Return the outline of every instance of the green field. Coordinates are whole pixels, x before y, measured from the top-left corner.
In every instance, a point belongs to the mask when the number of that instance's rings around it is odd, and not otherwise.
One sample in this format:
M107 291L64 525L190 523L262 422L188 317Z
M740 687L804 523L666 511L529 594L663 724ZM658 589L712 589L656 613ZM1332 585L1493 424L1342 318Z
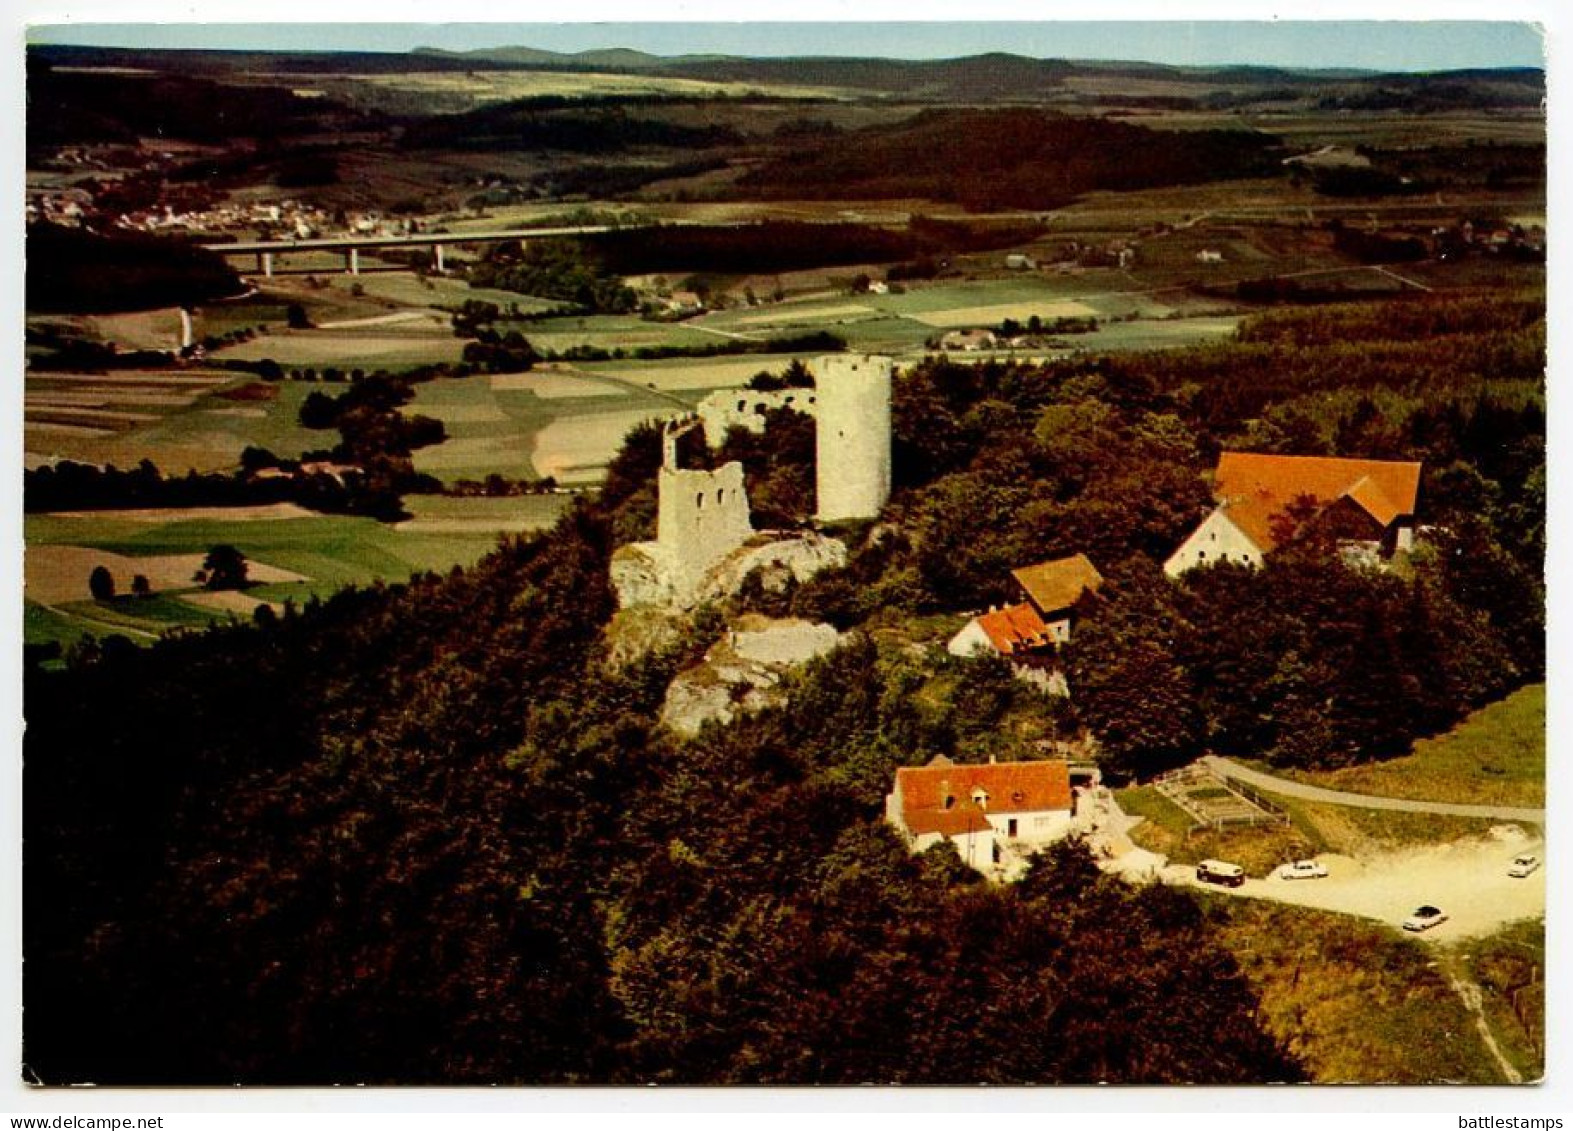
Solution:
M1234 315L1181 316L1217 310L1220 304L1199 302L1166 276L1151 282L1132 273L1104 270L1077 274L1026 274L999 279L916 285L903 294L828 295L820 298L715 312L694 323L742 336L764 336L826 329L845 338L851 349L910 357L926 352L926 343L952 328L996 326L1008 317L1024 323L1034 314L1046 320L1067 316L1097 317L1101 327L1093 333L1063 336L1067 349L1116 351L1167 348L1204 342L1231 333L1240 319ZM1195 275L1195 264L1188 258L1187 278Z
M335 367L345 370L354 368L398 370L442 363L458 363L464 343L439 321L405 322L297 330L280 330L216 351L216 357L246 360L271 359L286 367Z
M546 319L507 326L521 332L537 349L562 352L577 346L590 346L606 350L660 347L707 347L723 342L724 338L695 329L685 322L656 322L629 315L586 315Z
M405 581L411 574L472 564L495 546L499 534L549 526L571 501L567 496L527 496L504 499L416 497L406 501L413 519L394 526L363 518L321 516L234 522L211 518L148 521L118 516L113 512L86 518L28 515L23 524L27 546L81 546L136 558L175 554L202 554L219 542L233 544L252 561L302 574L307 580L262 584L246 589L246 597L274 603L328 595L347 584ZM139 639L169 628L201 625L230 614L186 603L180 594L199 592L194 584L187 589L164 590L150 598L119 597L110 602L75 600L49 606L27 599L24 611L24 638L27 643L68 642L84 636L127 630Z
M1448 956L1469 979L1481 987L1483 1011L1502 1051L1527 1082L1541 1079L1545 1070L1545 921L1514 923L1492 937L1480 940Z
M306 450L333 446L335 434L310 432L298 426L299 405L314 388L336 388L296 382L265 383L248 375L193 369L168 372L138 371L103 375L28 373L25 383L25 442L30 464L52 457L128 468L147 458L168 475L232 469L246 446L263 446L288 459ZM51 408L53 398L80 398L126 412L126 419L98 420L80 410ZM79 421L93 427L51 428L50 421ZM210 379L203 384L182 385L185 378Z
M1291 825L1233 828L1221 830L1194 830L1191 817L1151 786L1117 790L1116 799L1126 813L1146 819L1129 834L1136 845L1169 858L1172 863L1195 863L1208 858L1227 859L1241 864L1250 875L1263 876L1285 861L1327 853L1359 857L1420 845L1443 844L1485 836L1498 821L1417 813L1368 810L1348 806L1313 803L1282 797L1272 799L1289 814Z
M1544 806L1546 769L1545 684L1524 687L1505 699L1475 712L1446 735L1417 742L1412 753L1397 759L1334 771L1284 773L1291 778L1332 789L1388 796L1459 803L1535 807Z
M403 308L433 307L451 309L471 300L492 303L504 309L511 305L526 313L549 309L556 305L550 301L502 290L472 287L462 279L433 275L422 277L406 270L363 273L358 276L336 274L325 279L334 290L348 294L358 287L365 298Z
M552 475L561 481L582 482L599 478L599 470L616 452L626 431L642 419L684 411L685 403L635 387L612 383L590 388L608 395L542 397L529 389L531 374L494 381L486 376L434 381L417 386L416 398L405 410L442 419L449 437L445 443L415 452L416 469L449 482L465 479L480 480L493 473L522 480ZM585 469L577 474L563 474L571 468Z

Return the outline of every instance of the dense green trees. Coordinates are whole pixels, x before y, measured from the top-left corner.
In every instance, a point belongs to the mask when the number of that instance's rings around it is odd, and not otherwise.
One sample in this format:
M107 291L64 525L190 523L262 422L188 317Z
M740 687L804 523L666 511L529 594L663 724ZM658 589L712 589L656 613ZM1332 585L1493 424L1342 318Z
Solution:
M1056 115L1032 108L1007 108L926 110L906 121L809 141L796 151L750 170L740 182L754 192L791 198L849 195L860 199L906 197L956 201L981 208L1006 206L1040 208L1057 206L1095 189L1130 189L1163 184L1201 183L1274 172L1276 142L1267 135L1248 131L1200 130L1177 134L1106 119Z
M573 304L585 310L600 313L623 313L636 309L637 297L620 276L606 269L596 258L586 255L578 243L567 240L537 240L519 244L500 244L490 248L484 258L470 267L468 277L472 286L497 288Z
M102 565L97 565L91 572L88 580L89 590L95 600L108 601L114 598L116 590L114 578L108 568Z
M224 543L213 546L204 557L200 577L205 587L211 590L233 590L245 588L248 583L248 563L244 554L231 544Z
M221 258L182 238L118 234L111 236L45 223L28 225L26 250L29 266L25 280L27 310L32 313L130 311L194 305L207 301L237 295L243 290L239 277Z

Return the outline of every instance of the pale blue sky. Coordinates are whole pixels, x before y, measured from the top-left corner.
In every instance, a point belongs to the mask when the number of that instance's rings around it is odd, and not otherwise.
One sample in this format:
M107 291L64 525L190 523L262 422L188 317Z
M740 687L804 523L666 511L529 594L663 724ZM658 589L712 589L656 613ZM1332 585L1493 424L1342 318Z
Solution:
M856 55L913 58L951 57L997 51L1049 58L1138 60L1197 65L1240 63L1302 67L1352 67L1400 71L1544 65L1542 38L1532 24L1500 22L1261 22L731 23L425 24L75 24L31 28L29 41L144 47L403 51L424 45L459 50L493 46L520 45L568 52L607 47L630 47L657 54L716 53L747 55Z

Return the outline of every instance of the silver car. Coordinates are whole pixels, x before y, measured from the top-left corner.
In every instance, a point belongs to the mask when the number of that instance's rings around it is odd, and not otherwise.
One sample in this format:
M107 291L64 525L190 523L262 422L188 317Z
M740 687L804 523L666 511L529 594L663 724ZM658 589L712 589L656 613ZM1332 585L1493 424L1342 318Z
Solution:
M1404 930L1414 932L1423 932L1439 925L1448 920L1448 915L1439 908L1429 905L1422 905L1408 918L1401 924Z

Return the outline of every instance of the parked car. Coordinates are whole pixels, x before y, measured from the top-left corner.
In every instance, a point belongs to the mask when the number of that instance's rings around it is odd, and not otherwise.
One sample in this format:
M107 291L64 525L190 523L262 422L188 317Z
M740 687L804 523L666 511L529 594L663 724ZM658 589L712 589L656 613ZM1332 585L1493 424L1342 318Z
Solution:
M1508 870L1508 876L1515 878L1525 878L1537 870L1541 863L1538 857L1532 854L1523 854L1514 858Z
M1208 859L1200 862L1197 867L1196 878L1199 882L1212 883L1232 887L1242 886L1246 877L1242 868L1235 864L1223 861Z
M1325 866L1314 860L1298 860L1281 866L1277 871L1279 878L1287 880L1292 879L1305 879L1324 878L1328 876L1328 870Z
M1434 928L1448 919L1448 915L1439 908L1429 905L1422 905L1408 918L1402 924L1404 931L1421 932Z

